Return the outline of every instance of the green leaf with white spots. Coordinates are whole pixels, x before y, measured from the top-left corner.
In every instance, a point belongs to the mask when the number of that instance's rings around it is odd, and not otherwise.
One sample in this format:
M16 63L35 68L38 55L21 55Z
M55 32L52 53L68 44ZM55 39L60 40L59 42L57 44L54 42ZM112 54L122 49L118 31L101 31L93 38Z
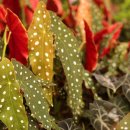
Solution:
M28 130L28 121L27 117L23 103L23 98L20 92L20 89L19 84L16 79L15 72L12 64L8 59L4 58L0 63L0 119L8 128L8 130Z
M46 9L44 2L40 1L37 7L35 12L34 13L33 19L31 24L28 30L29 40L29 56L30 64L32 68L32 71L41 78L45 81L50 81L51 83L53 76L53 62L54 54L53 39L53 35L51 31L50 32L51 23L51 19L49 13Z
M81 114L82 106L83 108L82 95L82 66L78 50L78 42L76 38L75 38L73 34L62 22L59 17L58 17L52 12L50 12L52 21L52 25L51 25L53 33L54 33L56 46L57 54L59 56L62 63L67 80L68 84L68 103L69 105L72 109L74 115L78 115Z
M90 74L88 71L84 70L83 72L84 72L83 78L85 85L86 88L91 89L94 95L94 97L96 100L100 99L100 98L97 93L96 90L96 86L95 86Z
M130 113L129 113L117 124L116 128L112 129L115 130L130 130Z
M31 24L28 30L29 40L29 56L30 64L32 68L32 71L41 78L45 81L52 82L54 72L53 71L53 66L54 52L53 39L53 35L51 31L50 32L51 23L51 19L49 13L46 9L46 7L43 1L40 1L35 12L34 11L34 16ZM51 87L47 89L45 87L44 90L45 93L49 92L49 97L47 94L46 97L51 105L53 105L52 96L52 89Z
M2 58L3 47L4 45L2 39L0 37L0 61Z
M29 129L27 130L39 130L38 125L38 123L30 116L28 117L29 123L29 127L28 125Z
M51 130L51 128L58 130L58 128L56 124L55 125L54 120L51 115L50 117L49 110L49 105L45 97L44 96L42 86L40 82L39 83L39 78L38 78L27 68L22 65L18 62L14 60L12 60L15 70L17 73L17 75L16 75L19 82L22 90L23 90L24 94L27 104L30 108L33 117L34 117L44 125L42 126L48 130Z

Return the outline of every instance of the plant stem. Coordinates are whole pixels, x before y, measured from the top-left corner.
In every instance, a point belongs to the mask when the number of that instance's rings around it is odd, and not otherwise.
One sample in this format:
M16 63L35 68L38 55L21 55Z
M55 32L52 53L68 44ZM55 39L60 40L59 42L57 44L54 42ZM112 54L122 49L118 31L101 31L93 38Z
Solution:
M8 27L6 26L3 37L4 45L2 55L2 60L5 56L6 52L6 48L9 41L11 32L9 32L8 37L7 39L7 37Z

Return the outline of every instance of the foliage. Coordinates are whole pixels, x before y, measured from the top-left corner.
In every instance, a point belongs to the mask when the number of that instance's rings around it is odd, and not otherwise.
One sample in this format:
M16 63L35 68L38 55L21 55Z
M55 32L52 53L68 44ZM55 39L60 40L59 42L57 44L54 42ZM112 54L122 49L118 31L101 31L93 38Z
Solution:
M26 100L27 104L30 108L32 116L39 120L41 122L42 122L44 127L48 129L52 129L50 128L53 127L55 128L55 126L53 126L53 120L51 116L50 118L49 111L49 106L47 101L43 94L42 89L42 87L40 83L38 83L38 79L36 78L35 77L32 72L31 73L28 69L21 65L17 62L13 60L12 62L13 62L14 67L17 74L16 77L17 75L17 80L20 82L21 88L24 92L25 96L24 96Z
M30 63L33 73L37 75L45 81L52 82L53 74L54 74L53 69L53 61L55 49L53 45L53 34L50 30L51 24L51 19L49 13L45 8L45 5L43 4L39 4L35 11L33 19L31 24L28 30L29 41L28 45L29 53L29 59ZM48 88L49 89L45 90L46 88L44 88L45 93L50 93L47 95L46 96L51 105L53 104L52 101L52 88ZM43 9L44 11L44 12L42 11Z
M128 129L130 129L129 121L130 119L130 113L128 113L117 125L115 128L115 130Z
M56 45L57 55L59 56L62 63L67 80L68 84L68 102L70 106L73 110L73 114L76 115L82 114L81 113L81 109L83 105L82 100L82 66L81 61L78 50L77 51L78 45L78 43L76 39L70 30L67 29L64 24L60 21L58 17L57 17L52 13L51 12L52 22L52 29L55 35L55 39Z
M62 130L80 130L81 128L77 126L74 126L73 121L73 119L69 118L68 119L61 121L58 122L59 126L61 129Z
M124 2L120 7L123 11L114 17L113 16L111 10L112 8L116 12L114 8L118 6L111 2L112 7L110 6L110 2L101 0L92 0L88 1L84 0L42 0L20 0L16 2L16 0L0 0L0 11L0 130L52 130L50 129L58 130L125 130L129 129L130 123L130 71L129 73L130 67L130 43L123 37L123 42L119 40L124 36L122 36L123 22L130 20L125 10L128 8L129 2L126 0ZM120 22L115 22L119 20Z
M20 84L19 86L17 79L16 81L15 71L12 64L8 59L4 58L1 62L0 65L0 79L1 83L0 86L1 92L0 90L1 94L0 100L1 99L0 109L1 113L0 114L0 118L5 125L7 126L9 130L17 129L21 129L28 130L28 125L27 116L25 110L25 106L24 108L22 94L20 92Z
M129 4L130 6L130 1L128 0L124 0L124 2L119 2L120 7L119 5L120 11L119 13L118 11L116 16L115 14L115 19L118 20L123 20L121 19L128 20L130 19L129 14L130 16ZM124 22L125 22L125 21L124 20Z

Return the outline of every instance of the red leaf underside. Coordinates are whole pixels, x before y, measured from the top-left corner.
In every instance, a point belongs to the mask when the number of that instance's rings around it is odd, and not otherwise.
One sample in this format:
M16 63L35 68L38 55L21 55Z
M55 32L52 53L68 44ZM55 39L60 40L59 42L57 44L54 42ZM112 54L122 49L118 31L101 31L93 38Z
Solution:
M9 42L9 55L10 59L13 58L14 58L24 64L27 64L28 52L28 38L26 30L19 19L12 11L8 9L7 12L6 21L7 19L7 24L9 28L9 29L11 32L11 34Z
M93 34L90 28L87 23L88 22L84 22L85 26L86 40L86 63L85 68L89 71L91 72L96 68L98 59L98 53L95 45L94 40Z
M46 5L48 10L50 10L56 12L58 16L59 14L59 16L63 15L63 11L62 4L61 0L47 0L47 5Z
M2 2L5 7L5 8L9 8L11 10L16 14L17 14L18 17L20 13L20 5L19 0L3 0L3 2Z

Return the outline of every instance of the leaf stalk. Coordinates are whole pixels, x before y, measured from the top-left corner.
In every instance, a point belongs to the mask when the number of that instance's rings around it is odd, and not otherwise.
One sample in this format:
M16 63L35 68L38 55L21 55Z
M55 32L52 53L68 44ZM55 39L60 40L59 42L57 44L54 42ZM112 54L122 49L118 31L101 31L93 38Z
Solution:
M7 46L9 42L11 33L8 28L6 25L3 37L4 45L2 55L2 59L5 57L6 51ZM7 34L7 32L8 33L8 37ZM8 32L9 31L9 34Z

